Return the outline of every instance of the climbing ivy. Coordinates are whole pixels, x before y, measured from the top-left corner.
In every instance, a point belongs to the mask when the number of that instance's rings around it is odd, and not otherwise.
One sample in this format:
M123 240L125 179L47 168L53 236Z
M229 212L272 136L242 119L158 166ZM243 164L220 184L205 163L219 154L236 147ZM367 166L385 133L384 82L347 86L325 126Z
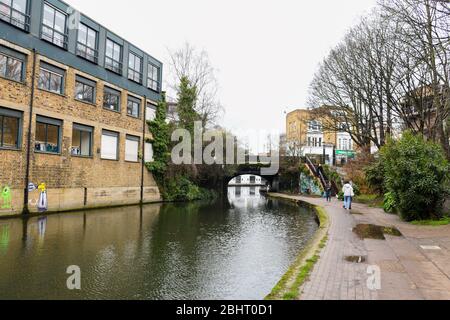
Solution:
M170 157L169 148L170 142L169 127L166 121L167 113L167 104L164 92L161 100L158 104L155 117L153 121L147 121L149 129L153 137L152 143L154 156L153 157L153 161L146 164L147 168L152 172L160 188L164 186L164 175L165 175Z

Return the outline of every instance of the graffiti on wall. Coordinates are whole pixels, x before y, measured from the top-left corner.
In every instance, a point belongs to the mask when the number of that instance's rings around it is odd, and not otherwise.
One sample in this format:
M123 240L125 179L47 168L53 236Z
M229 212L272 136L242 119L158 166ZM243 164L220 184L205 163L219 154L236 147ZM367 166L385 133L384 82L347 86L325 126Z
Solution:
M12 196L10 187L6 186L5 185L2 189L1 195L2 201L1 209L11 209L12 207Z

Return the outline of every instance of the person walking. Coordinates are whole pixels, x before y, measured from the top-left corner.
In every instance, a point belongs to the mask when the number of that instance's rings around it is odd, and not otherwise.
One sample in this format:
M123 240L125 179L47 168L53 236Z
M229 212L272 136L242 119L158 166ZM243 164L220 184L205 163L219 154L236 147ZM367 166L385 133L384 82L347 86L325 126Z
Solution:
M354 190L352 186L349 182L346 182L343 187L344 199L344 209L349 210L351 210L352 204L352 199L354 196Z
M331 202L332 201L331 199L332 187L331 182L328 182L326 186L326 196L327 202Z

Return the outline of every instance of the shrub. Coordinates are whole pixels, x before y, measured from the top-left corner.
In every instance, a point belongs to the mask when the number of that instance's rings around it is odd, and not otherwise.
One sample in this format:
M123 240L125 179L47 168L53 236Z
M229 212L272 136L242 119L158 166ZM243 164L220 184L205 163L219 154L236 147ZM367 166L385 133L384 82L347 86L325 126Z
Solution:
M370 165L364 168L364 169L366 180L369 185L373 190L374 191L381 195L384 193L384 170L383 163L379 157L378 159L377 159Z
M389 205L394 204L400 213L403 219L407 221L428 219L433 218L440 218L442 215L442 207L447 191L445 186L447 182L449 169L449 164L441 147L433 142L427 142L421 137L413 134L408 131L403 134L401 139L397 141L390 140L381 150L381 161L383 161L384 171L384 182L388 197L387 201Z
M393 193L389 192L384 195L384 197L383 208L385 212L390 213L394 213L396 210L396 206L395 197Z

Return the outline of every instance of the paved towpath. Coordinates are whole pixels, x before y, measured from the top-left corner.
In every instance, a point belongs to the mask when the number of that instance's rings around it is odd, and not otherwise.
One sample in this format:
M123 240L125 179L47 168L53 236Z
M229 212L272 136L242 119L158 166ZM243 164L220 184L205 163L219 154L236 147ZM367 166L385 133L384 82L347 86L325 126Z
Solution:
M382 209L369 207L362 204L354 204L352 212L359 214L350 214L342 208L342 203L334 199L332 203L327 203L324 199L312 198L300 196L286 196L308 202L325 208L330 217L331 223L328 243L321 253L321 257L314 269L309 279L301 289L299 295L302 300L378 300L437 299L450 300L450 226L429 227L425 226L415 226L401 221L397 216L384 213ZM355 226L361 223L366 223L389 227L396 227L404 236L398 237L386 235L386 240L359 239L352 231ZM368 290L367 281L370 275L366 272L370 266L378 266L381 271L381 290ZM352 263L345 260L346 256L363 256L368 259L363 263Z

